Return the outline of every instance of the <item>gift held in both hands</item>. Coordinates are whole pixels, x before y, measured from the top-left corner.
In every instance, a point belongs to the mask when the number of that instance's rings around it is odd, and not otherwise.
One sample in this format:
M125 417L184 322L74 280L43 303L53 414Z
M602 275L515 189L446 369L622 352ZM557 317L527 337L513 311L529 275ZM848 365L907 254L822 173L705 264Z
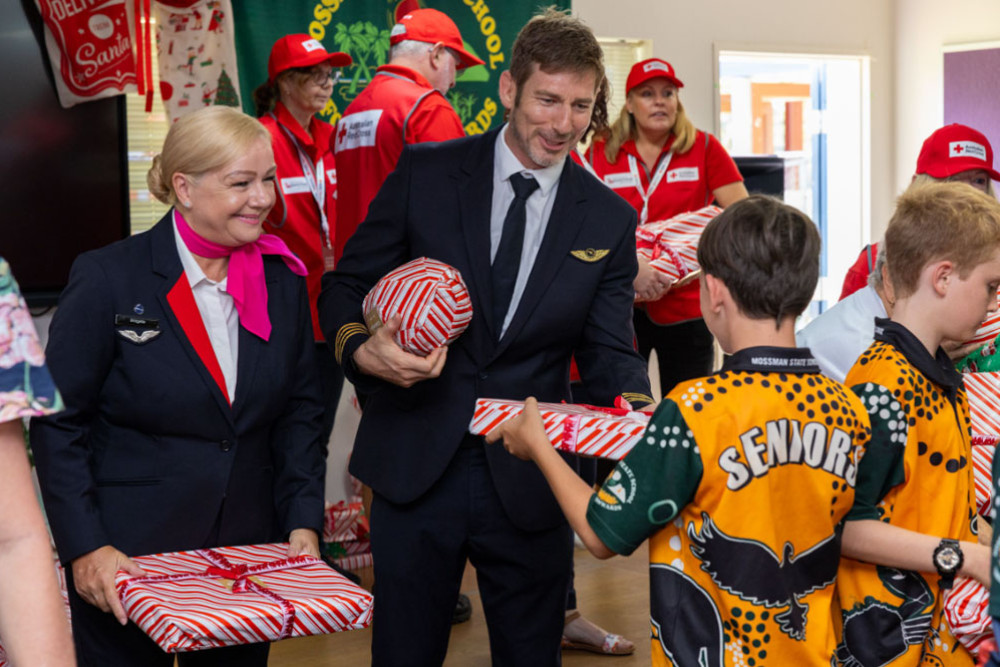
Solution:
M367 627L372 619L372 595L312 556L286 557L288 544L266 544L141 556L134 559L149 575L138 578L121 571L116 575L116 587L128 616L166 652L172 653L322 634Z
M615 460L621 460L641 438L649 421L649 414L624 409L608 408L572 404L539 403L539 408L548 438L556 449L580 455ZM486 435L504 422L517 416L523 411L524 402L499 399L478 399L469 431L473 434Z
M721 213L722 209L716 206L708 206L698 210L678 215L667 220L647 223L639 226L636 231L637 254L654 269L670 278L673 284L683 284L695 278L700 267L697 262L697 247L702 233L708 222Z
M424 257L413 260L393 270L380 279L364 299L363 310L367 328L372 335L386 322L395 317L401 317L401 325L395 341L406 351L425 357L436 348L452 343L468 326L473 316L471 298L458 270L442 262Z

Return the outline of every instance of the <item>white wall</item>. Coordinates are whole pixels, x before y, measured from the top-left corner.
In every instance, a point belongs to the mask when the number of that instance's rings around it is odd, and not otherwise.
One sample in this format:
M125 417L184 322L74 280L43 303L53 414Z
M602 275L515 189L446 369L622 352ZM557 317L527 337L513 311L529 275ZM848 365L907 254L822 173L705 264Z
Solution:
M872 217L873 235L879 235L890 215L895 191L892 124L893 114L894 4L889 0L844 0L835 3L816 0L714 0L707 2L668 0L573 0L573 12L585 20L599 36L653 39L654 55L670 61L685 84L680 96L693 121L699 128L715 131L714 46L733 49L860 54L871 56L871 129Z
M906 187L913 173L921 145L926 137L943 124L943 47L947 45L1000 40L1000 3L995 0L964 0L943 4L938 0L895 0L896 43L895 48L896 67L895 186L897 192ZM1000 90L996 98L1000 103Z

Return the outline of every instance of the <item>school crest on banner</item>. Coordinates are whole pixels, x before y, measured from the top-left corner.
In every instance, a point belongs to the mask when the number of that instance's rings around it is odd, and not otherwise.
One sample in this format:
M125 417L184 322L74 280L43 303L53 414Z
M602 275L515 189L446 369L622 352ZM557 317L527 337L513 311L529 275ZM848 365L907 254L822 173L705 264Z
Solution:
M486 64L460 71L455 87L447 94L469 135L483 132L502 123L503 110L498 97L498 77L509 65L511 45L520 29L538 10L540 3L536 0L289 0L278 3L267 0L242 0L233 7L241 89L251 91L266 80L268 55L275 40L287 34L307 33L324 44L328 51L345 51L353 57L354 65L345 68L328 105L318 116L332 123L337 121L346 107L371 79L376 69L388 61L389 36L398 8L429 7L445 12L458 26L468 51L478 56ZM254 114L249 94L244 94L243 107L247 113ZM569 0L554 3L561 8L570 8Z

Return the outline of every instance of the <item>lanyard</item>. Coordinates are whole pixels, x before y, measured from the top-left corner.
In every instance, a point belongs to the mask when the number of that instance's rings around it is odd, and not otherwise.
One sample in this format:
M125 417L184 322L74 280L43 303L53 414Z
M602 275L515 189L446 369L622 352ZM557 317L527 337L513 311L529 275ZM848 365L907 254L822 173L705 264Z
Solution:
M673 151L671 150L661 159L649 183L648 188L643 189L638 169L638 163L635 157L630 154L627 155L628 159L629 170L635 181L635 186L643 200L643 207L639 219L639 225L647 223L649 198L659 185L663 178L667 170L672 159Z
M332 248L329 225L325 211L325 179L323 159L318 160L314 167L298 139L283 125L278 121L279 126L295 145L305 180L319 208L321 228L324 242L327 248Z

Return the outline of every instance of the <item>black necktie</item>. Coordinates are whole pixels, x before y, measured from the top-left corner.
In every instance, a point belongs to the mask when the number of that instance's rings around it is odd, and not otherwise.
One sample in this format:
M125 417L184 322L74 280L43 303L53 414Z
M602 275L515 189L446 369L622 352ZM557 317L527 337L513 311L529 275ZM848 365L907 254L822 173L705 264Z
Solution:
M499 340L514 290L519 269L526 223L526 199L540 186L535 179L515 173L509 179L515 194L504 219L501 240L492 265L493 316Z

